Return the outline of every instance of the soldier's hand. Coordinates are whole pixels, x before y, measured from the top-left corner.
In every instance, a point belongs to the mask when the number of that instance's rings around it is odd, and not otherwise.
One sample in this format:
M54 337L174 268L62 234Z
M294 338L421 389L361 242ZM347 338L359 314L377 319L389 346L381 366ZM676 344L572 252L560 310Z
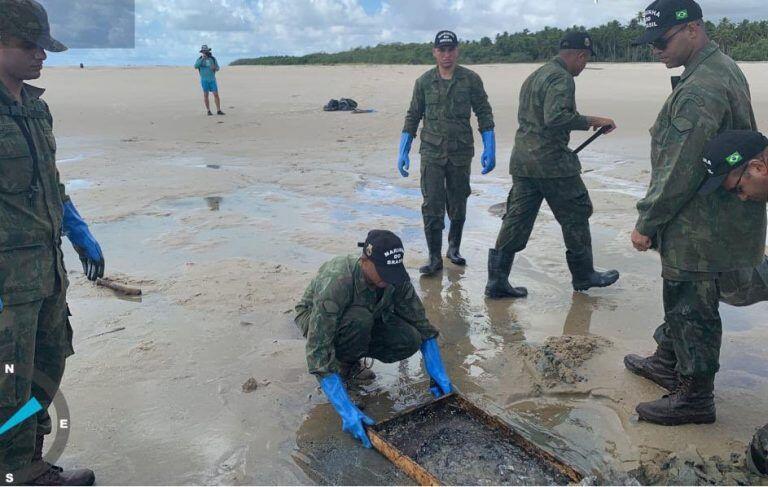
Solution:
M634 229L631 235L631 240L633 245L636 250L643 252L648 250L651 246L652 242L651 238L640 234L638 230Z
M495 168L496 162L496 151L495 134L494 130L488 130L482 133L482 137L484 148L481 159L482 173L484 175L490 172Z
M601 117L591 116L587 118L589 123L593 130L596 130L603 127L607 127L605 133L610 133L616 129L616 124L614 120L606 117Z
M98 249L98 253L95 253L77 245L73 245L73 247L78 254L82 264L84 273L88 280L93 281L104 276L105 262L99 246Z

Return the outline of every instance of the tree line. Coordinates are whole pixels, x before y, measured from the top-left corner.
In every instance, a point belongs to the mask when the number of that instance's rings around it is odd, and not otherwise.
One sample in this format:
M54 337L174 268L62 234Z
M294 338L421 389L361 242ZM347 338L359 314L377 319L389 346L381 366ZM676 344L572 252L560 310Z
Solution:
M484 37L479 40L462 41L460 47L463 64L474 64L538 62L545 61L557 54L558 40L567 32L586 30L592 37L598 56L598 61L609 62L647 62L654 61L648 46L632 46L630 42L642 34L644 27L641 13L625 25L618 21L587 29L580 26L563 29L548 27L536 32L524 31L511 34L505 31L494 38ZM368 47L359 47L346 51L334 53L319 52L302 56L269 56L236 60L231 65L390 64L434 64L431 52L431 43L391 43ZM723 51L738 61L768 61L768 20L755 21L745 20L737 24L724 18L716 24L706 20L706 27L711 39L718 43Z

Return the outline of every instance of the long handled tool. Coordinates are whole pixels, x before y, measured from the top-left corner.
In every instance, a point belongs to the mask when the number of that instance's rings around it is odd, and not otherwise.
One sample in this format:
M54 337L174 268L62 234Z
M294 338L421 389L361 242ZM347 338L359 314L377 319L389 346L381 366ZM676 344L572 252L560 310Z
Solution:
M611 127L607 126L603 126L597 131L588 139L577 148L573 151L576 155L578 153L593 142L596 139L607 132Z

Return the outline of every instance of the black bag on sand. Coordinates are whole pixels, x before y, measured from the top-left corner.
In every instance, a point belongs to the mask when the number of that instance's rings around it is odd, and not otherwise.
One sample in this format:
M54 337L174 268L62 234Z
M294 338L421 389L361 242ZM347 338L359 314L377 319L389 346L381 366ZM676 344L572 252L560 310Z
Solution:
M323 108L324 111L338 111L339 109L339 100L333 99L331 99Z

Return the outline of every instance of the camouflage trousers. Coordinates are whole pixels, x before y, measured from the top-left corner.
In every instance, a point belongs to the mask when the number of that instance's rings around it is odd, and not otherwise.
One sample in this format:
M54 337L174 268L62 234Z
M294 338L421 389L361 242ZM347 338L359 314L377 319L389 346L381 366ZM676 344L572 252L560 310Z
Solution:
M513 185L508 196L506 210L496 242L496 249L505 253L516 253L522 251L527 245L542 203L545 199L561 227L568 259L578 259L591 251L591 237L589 221L593 208L587 189L580 176L557 178L530 178L513 176Z
M675 281L663 279L664 322L655 330L654 337L660 349L674 352L677 359L676 371L682 375L700 377L712 377L719 371L719 359L722 331L722 324L719 312L720 290L719 281L715 279L688 281Z
M746 306L768 300L768 258L764 258L760 264L754 268L742 269L713 275L717 278L686 282L664 280L664 293L665 321L656 330L654 337L659 348L674 353L678 359L678 371L685 375L693 375L700 372L715 374L719 368L719 354L722 330L718 309L720 301L734 306Z
M4 423L21 407L34 396L41 404L44 410L0 436L0 472L9 473L29 465L33 457L36 436L49 434L52 429L51 420L47 412L63 376L66 358L74 353L72 346L72 331L69 321L65 292L61 291L48 298L23 304L7 306L0 314L0 424ZM14 374L5 373L5 364L14 364ZM44 388L31 379L39 376L45 381Z
M421 335L416 328L406 321L391 313L382 313L383 318L377 318L366 308L352 305L342 316L334 341L336 358L343 363L352 363L366 357L375 359L385 363L397 362L408 358L418 351L423 341ZM302 323L310 318L311 312L307 310L297 315L296 322L300 329L307 329L306 323Z
M434 160L422 157L420 169L421 178L420 182L423 199L422 208L423 221L425 230L444 230L446 210L451 221L464 221L466 217L467 200L471 193L470 181L471 167L471 157L462 156L456 160Z

